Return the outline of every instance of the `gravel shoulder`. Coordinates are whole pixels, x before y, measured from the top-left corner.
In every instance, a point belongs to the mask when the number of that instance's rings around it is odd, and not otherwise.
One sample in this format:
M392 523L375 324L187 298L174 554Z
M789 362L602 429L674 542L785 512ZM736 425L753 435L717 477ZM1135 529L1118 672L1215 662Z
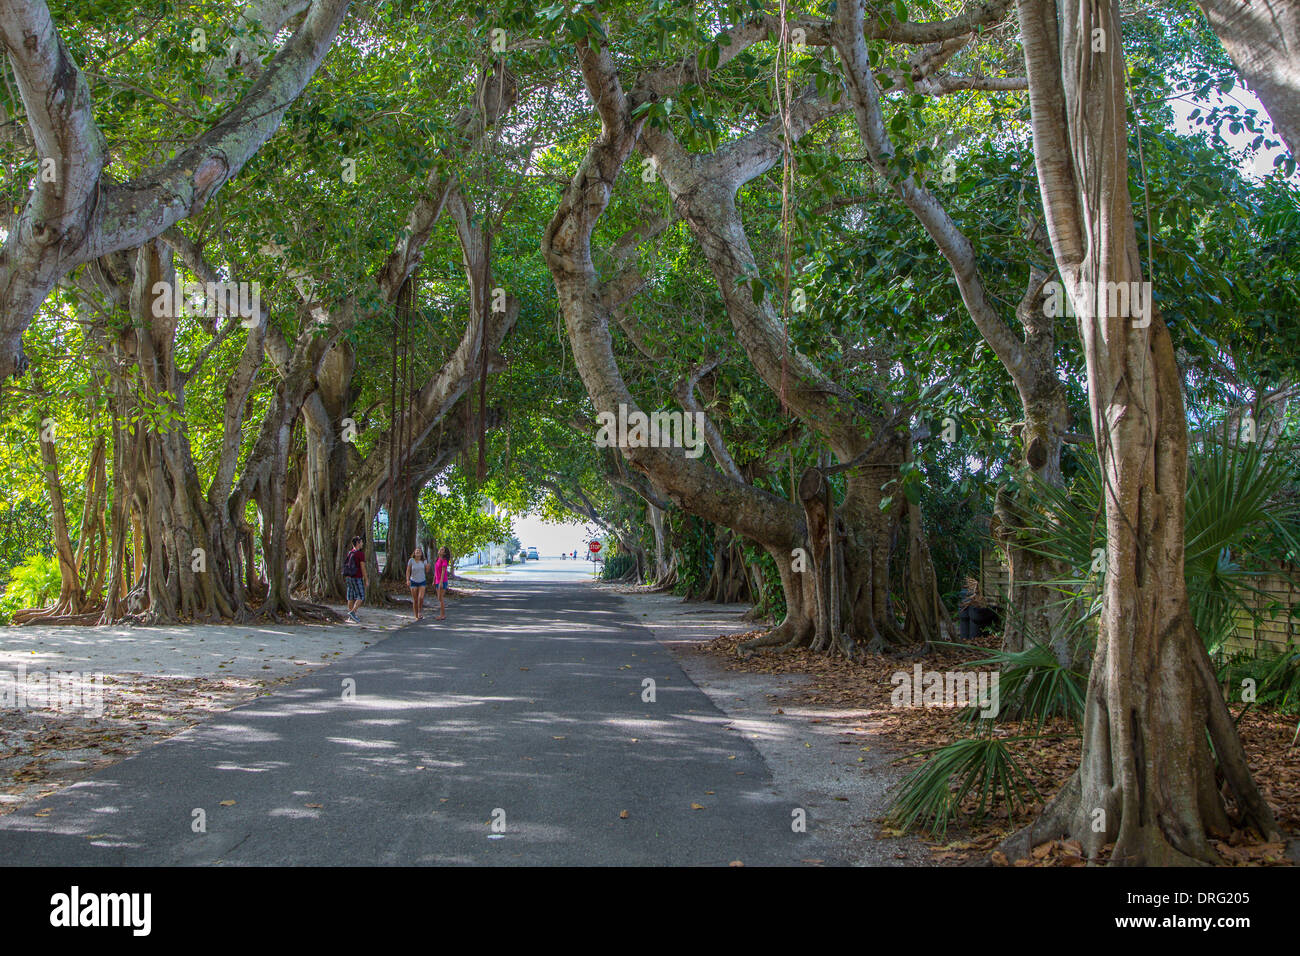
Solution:
M702 647L715 637L752 630L755 625L742 619L749 606L687 603L672 594L622 590L625 613L648 630L667 648L693 681L731 720L731 726L759 750L781 791L807 809L808 826L823 829L822 837L837 848L841 858L860 866L933 866L934 860L920 839L885 835L876 821L885 811L888 789L906 772L892 763L899 752L873 732L877 717L872 710L793 703L792 697L814 685L809 676L756 674L732 671Z

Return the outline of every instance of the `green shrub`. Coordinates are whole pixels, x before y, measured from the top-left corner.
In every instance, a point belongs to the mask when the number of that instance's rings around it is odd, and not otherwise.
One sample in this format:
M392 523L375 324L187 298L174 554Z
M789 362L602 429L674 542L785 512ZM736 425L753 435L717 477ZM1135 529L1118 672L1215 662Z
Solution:
M761 568L763 587L761 595L756 595L759 611L772 620L779 621L786 617L787 606L778 568L774 559L766 550L746 544L743 551L746 561Z
M1283 713L1300 713L1300 647L1291 642L1280 653L1253 658L1247 655L1237 655L1218 671L1227 687L1228 699L1241 700L1242 681L1248 679L1255 681L1256 704L1273 707Z
M1184 560L1189 607L1194 624L1212 657L1221 658L1224 645L1236 627L1238 614L1259 619L1253 600L1263 594L1254 582L1273 572L1278 560L1300 551L1295 529L1300 526L1300 497L1286 493L1293 480L1294 463L1290 446L1235 441L1225 427L1193 443L1189 449ZM1061 605L1083 610L1068 616L1068 627L1078 630L1101 609L1100 575L1090 570L1095 549L1105 547L1106 522L1101 504L1101 474L1095 456L1081 456L1076 476L1069 489L1059 489L1042 482L1026 482L1018 516L1024 527L1017 533L1023 546L1073 569L1073 573L1051 584L1064 595Z
M619 580L635 568L636 564L635 558L631 555L620 553L611 556L604 562L601 575L602 580Z
M677 576L673 592L680 596L691 594L708 579L712 569L713 559L713 526L692 515L685 515L679 529L673 536L678 550Z
M14 568L0 601L0 616L6 624L17 610L50 605L57 599L61 588L61 578L57 558L39 554L29 556L22 564Z

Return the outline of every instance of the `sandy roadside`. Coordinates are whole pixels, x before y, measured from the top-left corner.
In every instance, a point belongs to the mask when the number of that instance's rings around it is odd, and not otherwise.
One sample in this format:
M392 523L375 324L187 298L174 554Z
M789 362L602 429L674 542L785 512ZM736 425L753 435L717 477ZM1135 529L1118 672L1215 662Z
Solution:
M45 796L85 775L335 661L343 660L380 641L411 621L410 610L363 608L360 625L203 625L148 627L98 627L48 626L0 628L0 815ZM48 700L51 683L59 689L62 700Z
M807 812L808 829L819 828L839 850L843 862L866 866L898 865L903 866L933 865L933 858L919 838L884 836L875 820L885 812L888 789L905 773L892 762L901 753L873 733L873 711L790 703L795 692L813 685L809 676L757 674L732 671L714 657L700 651L704 644L721 634L743 633L756 626L741 619L748 606L686 603L674 595L619 590L626 613L651 632L672 653L689 676L731 720L731 728L754 744L772 771L777 789L799 800Z

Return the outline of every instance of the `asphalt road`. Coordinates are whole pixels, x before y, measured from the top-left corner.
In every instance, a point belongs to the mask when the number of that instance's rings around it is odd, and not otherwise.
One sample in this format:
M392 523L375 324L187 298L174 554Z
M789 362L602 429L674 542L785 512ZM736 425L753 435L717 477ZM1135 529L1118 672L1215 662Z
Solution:
M8 865L323 865L454 864L657 865L798 864L807 858L836 862L809 813L806 832L794 832L798 795L777 794L765 763L645 628L635 625L618 596L583 585L510 578L450 607L448 621L413 624L383 642L103 770L43 801L0 818L0 863ZM643 701L646 678L655 681L655 702Z

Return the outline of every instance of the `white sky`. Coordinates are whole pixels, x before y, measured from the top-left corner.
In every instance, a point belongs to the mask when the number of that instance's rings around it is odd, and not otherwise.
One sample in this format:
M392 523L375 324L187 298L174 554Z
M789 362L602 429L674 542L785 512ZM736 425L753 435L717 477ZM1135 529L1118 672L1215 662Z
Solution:
M1213 92L1209 101L1197 101L1189 99L1178 99L1171 102L1175 118L1174 127L1177 132L1185 135L1208 131L1206 126L1197 127L1188 118L1190 113L1199 106L1204 111L1216 102L1236 103L1242 110L1255 109L1262 124L1273 139L1279 139L1273 130L1271 120L1262 104L1254 94L1238 82L1228 94L1221 96ZM1243 174L1253 179L1261 179L1272 172L1274 157L1286 154L1285 147L1280 145L1271 149L1262 148L1252 162L1243 158L1240 167ZM1257 135L1244 128L1234 136L1225 123L1221 130L1221 134L1231 147L1242 152ZM1300 168L1295 175L1300 176Z
M512 516L514 532L522 547L537 547L542 556L556 556L562 551L578 551L580 558L585 552L590 535L584 530L584 526L599 533L595 524L548 524L538 517L530 515ZM600 532L600 537L603 542L605 536Z

